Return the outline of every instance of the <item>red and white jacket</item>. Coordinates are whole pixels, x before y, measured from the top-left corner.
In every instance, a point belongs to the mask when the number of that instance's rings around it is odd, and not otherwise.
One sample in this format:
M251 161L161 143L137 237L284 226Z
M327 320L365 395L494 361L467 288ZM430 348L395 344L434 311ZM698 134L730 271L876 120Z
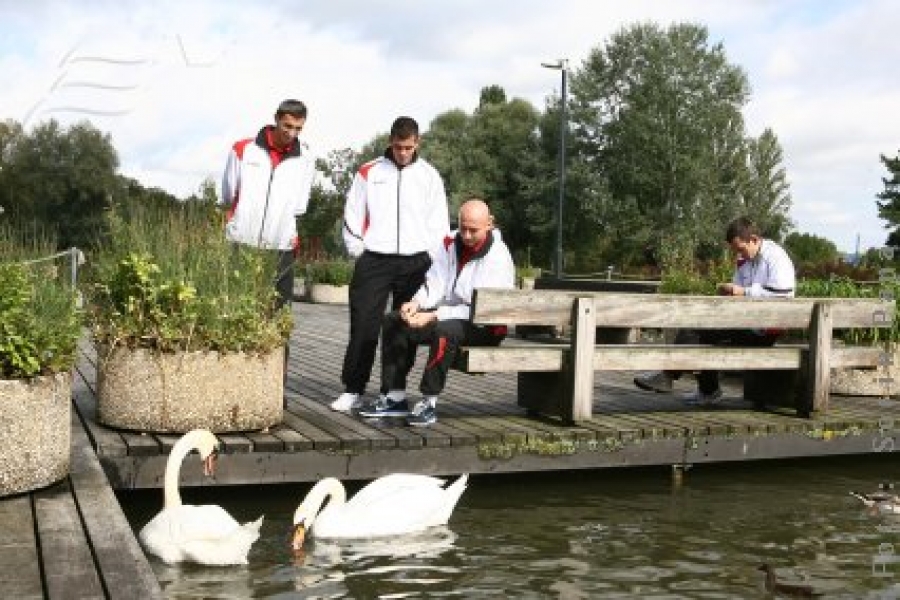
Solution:
M296 140L274 169L267 136L268 126L260 130L255 139L250 138L236 142L229 153L222 181L220 205L230 207L225 234L228 240L262 248L285 250L293 249L297 243L296 217L306 212L314 175L314 160L306 144Z
M356 173L346 199L344 211L343 236L345 247L351 256L358 257L366 250L383 254L407 256L429 250L433 258L438 251L434 241L443 239L450 230L448 205L443 182L437 170L425 160L416 156L411 163L401 168L391 159L389 148L384 155L366 163Z
M472 249L466 248L457 232L446 238L440 252L434 257L424 283L412 298L425 310L436 310L438 320L460 319L469 320L471 313L471 303L474 290L480 288L492 288L511 289L515 287L515 269L511 255L498 230L493 229L480 247Z

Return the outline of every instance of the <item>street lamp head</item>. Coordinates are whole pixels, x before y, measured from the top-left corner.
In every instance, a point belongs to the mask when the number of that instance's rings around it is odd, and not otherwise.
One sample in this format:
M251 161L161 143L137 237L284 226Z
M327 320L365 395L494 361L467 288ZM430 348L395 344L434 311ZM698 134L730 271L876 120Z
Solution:
M566 70L568 63L568 59L561 58L556 61L552 63L542 62L541 66L545 68L560 70Z

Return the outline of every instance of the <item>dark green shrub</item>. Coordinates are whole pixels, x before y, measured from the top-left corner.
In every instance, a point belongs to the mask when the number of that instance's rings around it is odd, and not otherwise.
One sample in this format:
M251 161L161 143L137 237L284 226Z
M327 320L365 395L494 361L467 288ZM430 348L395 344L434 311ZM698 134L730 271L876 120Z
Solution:
M327 261L319 261L311 262L306 265L306 270L307 284L321 284L337 286L349 285L352 278L354 267L354 263L350 261L340 260L331 260Z

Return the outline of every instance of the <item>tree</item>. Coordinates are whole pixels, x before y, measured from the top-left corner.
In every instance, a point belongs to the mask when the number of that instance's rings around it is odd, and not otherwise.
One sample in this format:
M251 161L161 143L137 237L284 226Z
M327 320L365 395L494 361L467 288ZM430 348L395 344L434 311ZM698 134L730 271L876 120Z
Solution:
M782 164L783 153L777 138L772 130L767 128L759 138L747 140L747 174L748 178L743 191L744 213L755 220L760 227L764 236L781 241L792 225L789 215L792 202L785 170Z
M840 256L838 249L834 243L822 237L811 234L792 232L784 239L784 247L797 266L806 266L821 265L835 262Z
M675 24L664 30L650 23L622 29L603 47L596 48L572 78L571 122L573 130L572 172L583 179L572 192L582 199L581 214L570 214L573 223L590 224L608 240L607 245L617 258L637 257L657 247L663 234L669 233L690 240L693 247L719 250L721 233L726 223L739 211L740 183L745 180L744 125L741 110L749 95L748 79L742 69L729 63L721 44L709 44L707 28L693 24Z
M324 175L324 179L317 178L313 185L306 213L298 218L298 231L302 241L306 240L317 245L313 252L321 251L329 255L343 254L342 227L343 210L345 198L362 157L349 148L329 152L327 158L318 160L316 164L317 170Z
M547 201L541 194L532 192L538 166L538 127L540 116L531 104L521 99L507 100L504 90L494 84L482 89L479 105L471 116L458 108L439 115L433 120L427 133L423 135L422 151L441 173L446 185L453 217L462 201L474 195L484 198L488 203L505 240L520 263L526 260L542 261L546 254L542 227L546 221L539 207Z
M104 212L117 188L117 176L118 158L109 135L102 133L87 122L78 123L68 128L61 128L55 119L37 126L30 134L23 134L20 126L7 123L0 130L0 150L2 157L1 204L8 205L11 213L22 222L38 223L54 231L61 247L75 246L91 247L102 229Z
M876 203L878 208L879 217L888 223L886 229L894 228L890 231L885 245L900 249L900 151L897 156L893 159L881 154L880 159L889 172L889 177L881 178L885 189L878 194Z

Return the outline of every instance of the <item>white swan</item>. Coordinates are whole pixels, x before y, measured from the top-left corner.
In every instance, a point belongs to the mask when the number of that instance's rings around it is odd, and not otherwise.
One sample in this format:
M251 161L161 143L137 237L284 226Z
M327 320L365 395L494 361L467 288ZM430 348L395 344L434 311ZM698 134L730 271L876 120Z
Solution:
M218 505L183 505L178 488L180 467L185 456L195 448L203 459L204 474L208 476L213 473L218 444L216 437L209 430L192 430L179 439L173 447L167 460L164 483L164 508L139 532L139 540L148 553L154 554L167 563L190 562L215 566L247 564L247 555L252 544L258 537L263 518L241 525Z
M295 550L302 549L307 529L311 537L332 539L378 537L418 532L431 527L446 524L466 486L468 476L464 474L446 488L442 479L423 475L401 473L388 475L372 481L347 501L345 489L340 481L334 478L323 479L312 488L295 512L293 521L295 529L292 545Z

